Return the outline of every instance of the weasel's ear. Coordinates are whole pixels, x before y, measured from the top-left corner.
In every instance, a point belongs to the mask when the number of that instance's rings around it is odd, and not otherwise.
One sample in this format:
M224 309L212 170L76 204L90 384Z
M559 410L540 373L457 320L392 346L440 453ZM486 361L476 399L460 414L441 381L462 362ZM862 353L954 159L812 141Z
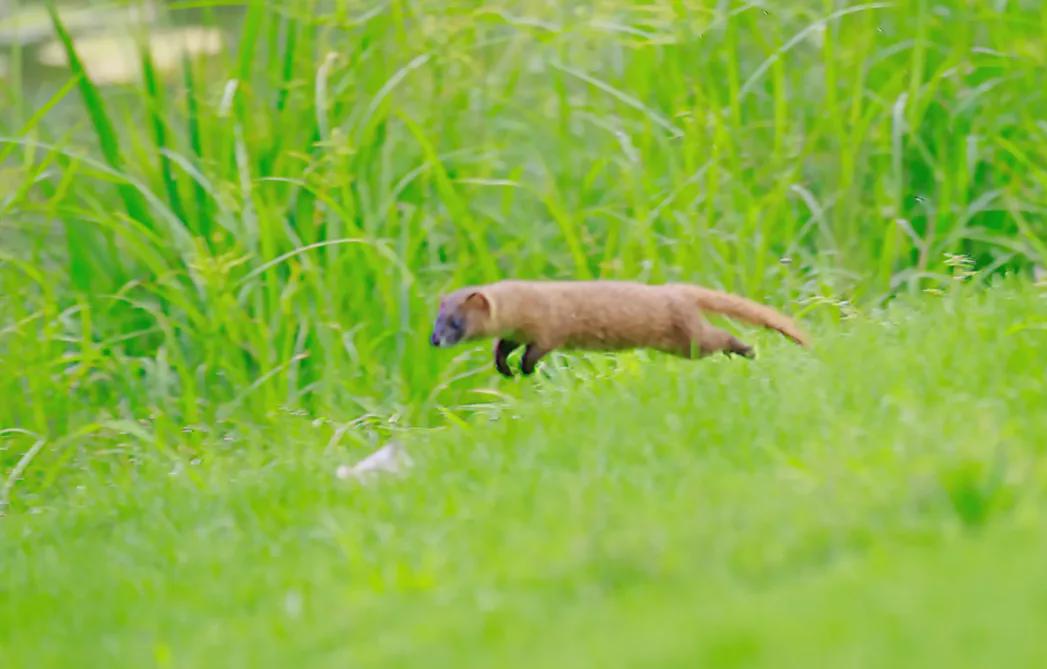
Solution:
M490 313L490 303L487 297L481 292L477 291L469 294L464 301L464 305L470 308L479 310L484 313Z

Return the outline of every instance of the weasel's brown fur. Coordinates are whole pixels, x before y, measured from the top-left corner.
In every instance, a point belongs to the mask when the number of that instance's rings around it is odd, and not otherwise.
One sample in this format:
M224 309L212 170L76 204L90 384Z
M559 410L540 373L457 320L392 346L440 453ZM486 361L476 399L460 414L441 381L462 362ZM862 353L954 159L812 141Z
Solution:
M622 281L502 281L493 284L463 288L443 297L430 340L434 346L452 346L462 341L495 337L495 366L502 375L512 376L505 357L519 346L526 346L521 371L531 374L538 360L553 349L620 350L634 348L650 348L693 360L717 352L754 357L753 348L704 320L701 311L717 313L775 330L804 347L809 343L806 336L791 319L771 308L736 295L686 284L649 285Z

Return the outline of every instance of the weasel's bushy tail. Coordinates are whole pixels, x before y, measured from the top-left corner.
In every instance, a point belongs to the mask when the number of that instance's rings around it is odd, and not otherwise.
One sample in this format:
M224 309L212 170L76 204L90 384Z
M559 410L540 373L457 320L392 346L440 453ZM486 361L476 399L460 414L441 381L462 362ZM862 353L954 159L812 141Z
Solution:
M700 309L711 312L718 313L777 331L798 344L805 347L809 345L809 338L795 323L792 319L767 306L739 296L698 286L689 286Z

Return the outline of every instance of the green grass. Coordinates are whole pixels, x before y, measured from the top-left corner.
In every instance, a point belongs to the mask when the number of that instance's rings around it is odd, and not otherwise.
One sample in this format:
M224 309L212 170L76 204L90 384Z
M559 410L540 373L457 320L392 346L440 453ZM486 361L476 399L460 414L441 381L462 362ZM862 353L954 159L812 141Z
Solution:
M144 448L135 468L83 469L68 480L68 493L3 521L0 553L7 590L0 611L0 642L10 666L198 666L784 666L1030 666L1039 650L1035 637L1047 616L1047 590L1039 577L1047 552L1047 399L1040 362L1047 353L1047 304L1041 291L1007 285L985 294L958 293L908 304L822 332L812 353L762 337L762 360L689 362L645 354L558 358L534 382L516 381L518 397L454 427L399 435L416 462L405 476L364 486L335 478L335 467L368 451L325 447L341 426L288 417L268 432L209 442L196 462Z
M67 56L69 69L40 68L36 49L0 31L0 562L0 661L20 667L78 661L115 665L341 664L652 664L811 663L824 652L841 664L1024 663L1022 635L1044 620L1033 566L1042 562L1044 298L1028 277L1047 264L1047 155L1044 138L1047 6L1030 2L686 2L251 2L168 2L155 25L117 26L140 41L142 81L106 88L91 81L92 56L77 43L92 13L28 9L30 33L50 28ZM762 335L756 364L711 360L695 365L651 355L552 357L537 380L506 382L495 377L486 345L434 352L426 340L437 296L453 286L505 277L689 280L741 292L795 314L818 335L812 354ZM200 22L226 27L227 50L167 72L145 46L152 28ZM335 467L396 437L419 462L409 477L360 491L332 478ZM94 8L111 25L127 12Z

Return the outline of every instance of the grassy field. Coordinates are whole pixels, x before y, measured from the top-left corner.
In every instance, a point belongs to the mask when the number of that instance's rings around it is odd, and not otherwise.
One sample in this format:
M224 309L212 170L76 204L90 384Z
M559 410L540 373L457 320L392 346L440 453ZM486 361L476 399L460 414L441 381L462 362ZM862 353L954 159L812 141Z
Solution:
M400 435L416 463L405 476L365 486L336 479L334 470L351 454L329 446L335 426L288 417L230 447L206 441L200 460L185 462L161 451L141 449L137 466L80 467L67 477L66 493L4 520L1 554L7 588L0 611L7 666L238 666L1008 666L1034 666L1047 609L1047 587L1040 576L1047 556L1047 394L1042 379L1047 302L1030 288L1002 287L982 295L957 294L894 309L823 332L813 354L768 339L761 362L718 360L698 365L639 354L555 362L533 383L521 383L515 398L453 427Z
M153 18L115 29L139 39L140 77L104 87L83 13L64 3L52 17L31 6L36 38L0 33L0 557L0 662L5 666L812 666L1030 666L1047 613L1041 566L1047 558L1046 390L1047 298L1033 277L1047 264L1046 8L1031 2L579 2L302 2L168 3ZM533 380L497 378L486 345L434 352L426 340L438 293L454 286L507 276L688 280L741 292L797 315L816 336L811 352L754 331L758 360L690 363L652 354L552 356ZM416 462L404 476L362 485L335 478L335 469L396 439ZM226 40L220 54L180 60L144 44L175 26L221 27ZM65 54L66 68L37 63L45 48Z

